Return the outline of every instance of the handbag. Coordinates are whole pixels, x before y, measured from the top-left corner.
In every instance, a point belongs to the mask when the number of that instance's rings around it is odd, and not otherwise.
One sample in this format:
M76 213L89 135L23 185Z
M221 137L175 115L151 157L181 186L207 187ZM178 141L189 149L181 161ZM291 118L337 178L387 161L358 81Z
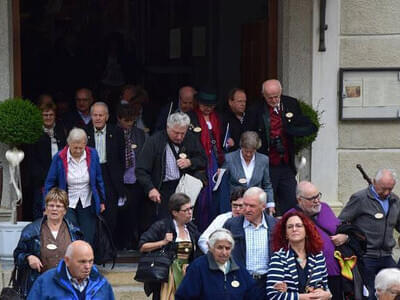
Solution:
M21 300L25 298L22 296L23 292L21 288L22 287L18 287L16 276L17 268L15 265L14 268L11 274L11 277L9 282L8 287L4 287L1 291L0 296L0 300Z
M190 198L191 202L191 206L194 206L196 202L198 196L200 192L203 187L203 185L202 181L195 177L188 174L184 174L180 179L175 191L177 193L183 193L187 195Z
M175 255L173 255L163 247L161 250L143 253L139 259L137 270L134 279L139 282L144 282L148 283L155 282L168 282L169 268L173 261Z

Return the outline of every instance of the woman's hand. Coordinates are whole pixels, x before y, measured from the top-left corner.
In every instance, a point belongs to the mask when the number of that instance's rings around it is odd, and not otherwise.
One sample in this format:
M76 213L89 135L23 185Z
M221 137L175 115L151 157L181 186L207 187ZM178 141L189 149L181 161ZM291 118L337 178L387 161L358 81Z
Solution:
M163 245L167 245L168 243L172 242L173 238L173 234L171 233L167 233L166 232L165 237L163 241L164 242Z
M312 300L328 300L332 298L332 294L328 291L326 291L320 288L318 288L309 293L310 297L309 299Z
M39 272L42 270L40 269L44 267L43 266L40 260L37 256L33 255L29 255L27 258L28 263L30 267L31 268L38 271Z
M284 282L278 282L274 284L273 288L278 291L284 293L287 291L287 284Z

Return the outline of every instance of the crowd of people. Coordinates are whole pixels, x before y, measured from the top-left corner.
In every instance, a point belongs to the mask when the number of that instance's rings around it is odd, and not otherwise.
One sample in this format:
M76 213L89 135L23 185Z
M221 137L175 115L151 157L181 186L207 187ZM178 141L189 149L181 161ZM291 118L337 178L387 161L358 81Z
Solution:
M208 89L196 90L188 85L180 88L177 99L166 104L156 118L145 89L132 85L125 86L116 105L94 100L92 91L84 87L76 91L75 110L59 116L50 95L41 95L38 105L43 117L43 137L31 147L32 175L35 179L33 214L36 220L24 229L14 255L18 271L29 275L23 294L30 299L49 299L54 295L71 299L113 299L112 289L93 264L93 248L97 215L104 215L118 249L139 250L142 254L166 250L173 258L166 281L144 283L145 293L156 299L265 299L394 299L400 295L400 283L390 277L396 277L398 266L391 256L395 244L393 229L400 231L400 200L392 191L396 183L395 171L387 169L379 170L371 185L353 195L337 218L327 203L321 201L322 195L313 183L306 181L297 182L296 175L294 138L314 134L318 129L308 117L304 116L296 99L283 95L280 81L272 79L262 83L263 101L248 108L245 90L236 88L229 93L224 112L218 111L215 91ZM181 179L186 174L199 179L204 185L196 199L175 191Z

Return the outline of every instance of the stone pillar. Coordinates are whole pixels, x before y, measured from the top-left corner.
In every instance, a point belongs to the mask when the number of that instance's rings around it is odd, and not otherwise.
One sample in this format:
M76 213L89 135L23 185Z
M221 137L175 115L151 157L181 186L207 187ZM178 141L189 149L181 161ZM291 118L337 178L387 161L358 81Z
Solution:
M13 95L13 68L12 45L13 41L12 36L12 21L11 0L1 0L0 3L0 101L9 98ZM8 207L10 203L10 191L8 165L5 159L5 151L7 150L7 146L3 144L0 144L0 161L4 167L3 190L2 199L1 203L2 207Z

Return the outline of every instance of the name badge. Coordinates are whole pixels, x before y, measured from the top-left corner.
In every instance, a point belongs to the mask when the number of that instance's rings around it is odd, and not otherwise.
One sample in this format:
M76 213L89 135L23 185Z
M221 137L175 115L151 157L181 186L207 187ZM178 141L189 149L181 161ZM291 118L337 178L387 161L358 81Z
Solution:
M235 288L239 287L240 285L239 281L235 280L231 282L231 286Z
M381 213L377 213L374 215L376 219L381 219L385 216Z
M46 247L47 249L52 250L56 250L57 248L58 247L54 244L47 244Z
M244 178L241 178L237 181L242 184L246 184L247 182L248 181Z
M201 127L196 127L192 130L197 133L198 133L202 131Z
M137 145L136 144L132 144L131 147L132 149L136 149L137 147Z

